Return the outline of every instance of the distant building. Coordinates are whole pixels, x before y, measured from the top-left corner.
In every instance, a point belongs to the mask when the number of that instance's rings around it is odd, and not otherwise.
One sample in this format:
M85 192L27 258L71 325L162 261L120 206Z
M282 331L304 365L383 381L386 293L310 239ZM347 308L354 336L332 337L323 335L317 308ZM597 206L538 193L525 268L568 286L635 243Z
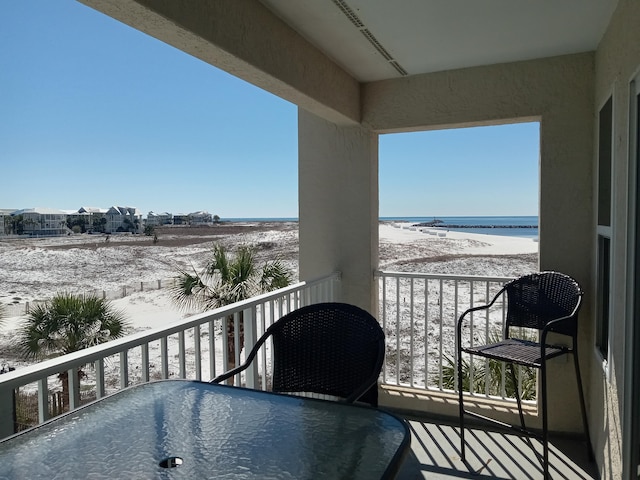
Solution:
M194 212L189 214L189 222L191 225L195 225L212 224L212 215L205 211Z
M81 207L77 211L67 214L68 222L72 225L81 225L82 231L95 232L104 232L106 228L106 215L109 210L95 207Z
M0 209L0 236L10 234L11 232L9 223L9 219L11 215L17 209Z
M16 211L11 215L22 215L22 221L23 233L34 236L49 236L66 235L69 231L66 225L67 214L60 210L45 208L34 208L32 209L25 209Z
M135 207L128 207L112 206L105 214L106 221L105 230L108 233L125 232L140 233L142 230L142 215Z
M151 226L167 225L173 223L173 214L167 212L159 213L155 213L151 211L147 214L146 225Z
M190 219L189 214L174 214L173 219L174 226L175 225L189 225L190 223Z

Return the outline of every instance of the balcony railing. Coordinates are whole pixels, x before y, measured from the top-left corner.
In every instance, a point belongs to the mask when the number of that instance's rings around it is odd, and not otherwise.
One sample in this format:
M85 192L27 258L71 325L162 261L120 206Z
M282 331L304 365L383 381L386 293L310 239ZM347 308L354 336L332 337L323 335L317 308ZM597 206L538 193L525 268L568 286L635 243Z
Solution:
M430 274L378 271L380 304L379 317L387 338L386 360L382 374L382 384L435 391L452 392L457 390L456 345L456 323L459 316L468 308L488 303L504 284L513 278ZM469 379L469 392L489 398L512 400L507 387L507 372L503 364L489 366L488 360L480 362L470 362L465 365ZM463 332L463 341L468 343L482 341L494 335L499 336L504 330L506 305L500 300L489 310L474 313L473 325ZM523 377L521 370L518 375L520 383Z
M0 438L14 433L14 424L19 422L19 402L31 397L37 405L37 422L42 422L63 410L72 410L80 406L83 400L98 398L135 383L147 382L152 379L187 378L207 381L230 368L227 356L227 330L229 319L234 318L235 364L240 363L240 317L244 327L245 345L253 345L269 325L288 312L308 304L338 300L340 275L336 273L315 281L303 282L218 309L186 318L163 328L145 330L117 340L32 365L0 375ZM235 380L253 388L268 388L263 371L269 360L263 354L261 371L256 368L247 370L241 379ZM66 377L62 408L53 408L51 392L60 388L60 376Z
M37 410L37 422L41 422L63 410L75 409L88 400L101 397L132 384L167 378L190 378L207 381L230 368L227 357L228 321L233 318L235 364L240 364L240 317L243 321L245 351L249 350L269 325L288 312L308 304L339 300L340 275L334 274L312 282L304 282L225 307L183 319L166 327L142 331L117 340L0 375L0 437L12 434L17 409L16 399L32 398ZM453 392L457 385L457 370L455 366L455 327L458 316L467 308L486 303L511 278L426 274L380 271L375 273L378 279L380 304L378 316L387 337L386 360L381 377L382 384L434 391ZM498 382L487 377L491 369L484 367L484 379L479 376L482 364L469 363L469 391L486 398L509 400L505 369L501 367ZM474 327L466 330L471 341L479 341L503 330L506 306L498 301L491 310L475 314ZM254 365L235 378L235 384L253 388L270 389L270 350L268 342ZM60 371L68 379L65 396L60 393Z

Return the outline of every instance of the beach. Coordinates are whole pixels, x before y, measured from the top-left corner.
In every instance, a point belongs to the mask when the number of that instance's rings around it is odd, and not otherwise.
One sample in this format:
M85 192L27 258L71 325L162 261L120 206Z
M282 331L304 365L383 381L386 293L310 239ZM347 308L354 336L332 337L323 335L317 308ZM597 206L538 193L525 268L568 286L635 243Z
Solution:
M181 270L202 268L216 243L233 250L234 246L242 244L255 246L258 263L277 258L293 271L295 282L298 278L298 231L296 222L248 222L200 228L165 228L159 230L157 243L147 236L114 235L106 241L103 235L80 235L68 237L36 239L13 239L0 241L0 301L11 313L0 328L0 366L7 365L17 368L26 364L15 352L16 332L24 318L23 310L27 302L47 300L59 292L85 293L108 292L114 307L124 312L130 324L129 333L165 325L195 313L179 309L171 300L165 288L157 288L158 280L164 286ZM381 222L379 227L380 269L392 271L497 276L518 276L537 270L538 244L533 239L446 231L439 235L410 228L410 224ZM139 292L141 284L154 286ZM130 293L121 296L127 285Z

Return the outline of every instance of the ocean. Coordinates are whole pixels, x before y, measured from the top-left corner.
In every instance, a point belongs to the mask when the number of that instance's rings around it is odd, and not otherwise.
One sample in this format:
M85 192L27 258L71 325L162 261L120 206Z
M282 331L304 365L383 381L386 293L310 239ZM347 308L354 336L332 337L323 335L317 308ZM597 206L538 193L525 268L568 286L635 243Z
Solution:
M414 224L430 222L440 220L442 225L455 225L459 227L442 227L448 230L461 232L532 238L538 238L538 216L454 216L448 217L428 216L398 217L380 217L381 221L403 222ZM239 222L297 222L299 218L289 217L281 217L279 218L223 218L222 221Z
M461 232L507 236L530 238L538 238L538 216L454 216L450 217L428 216L423 217L382 217L379 219L383 221L406 222L415 224L439 221L438 225L448 230Z

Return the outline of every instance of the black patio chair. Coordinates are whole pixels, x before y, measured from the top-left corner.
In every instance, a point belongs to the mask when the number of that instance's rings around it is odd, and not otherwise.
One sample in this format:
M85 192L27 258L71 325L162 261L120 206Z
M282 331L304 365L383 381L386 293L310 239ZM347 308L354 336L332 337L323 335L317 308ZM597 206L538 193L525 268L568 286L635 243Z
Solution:
M383 364L385 349L385 339L384 332L375 318L364 310L352 305L341 303L319 303L303 307L287 314L270 326L253 347L243 364L213 379L211 383L220 383L248 368L267 339L272 336L273 346L272 390L276 392L299 393L313 393L335 396L348 403L359 401L377 407L378 401L377 381Z
M583 293L576 281L568 275L556 272L541 272L524 276L507 283L495 296L489 304L468 309L460 317L457 323L457 350L459 406L461 445L461 453L464 461L465 455L464 420L465 414L495 423L503 427L510 427L528 436L541 439L543 446L542 464L545 478L549 478L549 456L547 411L547 360L566 354L573 354L581 411L589 458L593 459L591 448L578 356L577 321ZM464 409L462 362L462 353L505 362L509 365L518 407L521 427L507 425L494 419ZM491 307L502 295L506 295L507 306L506 315L506 323L503 340L485 345L462 346L462 327L466 317L471 317L471 313ZM540 370L542 430L541 435L526 428L514 365L520 365ZM572 339L570 347L549 342L547 337L550 333L568 336ZM538 331L538 341L518 338L525 329Z

